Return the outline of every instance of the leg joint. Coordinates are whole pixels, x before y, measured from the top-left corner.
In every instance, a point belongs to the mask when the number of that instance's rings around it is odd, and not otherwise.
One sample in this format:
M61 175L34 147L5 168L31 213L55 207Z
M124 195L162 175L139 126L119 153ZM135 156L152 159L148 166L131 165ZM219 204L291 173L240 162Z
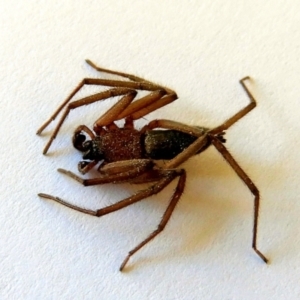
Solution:
M252 181L251 181L248 183L247 184L250 190L253 194L254 195L257 197L259 197L259 191L258 189Z

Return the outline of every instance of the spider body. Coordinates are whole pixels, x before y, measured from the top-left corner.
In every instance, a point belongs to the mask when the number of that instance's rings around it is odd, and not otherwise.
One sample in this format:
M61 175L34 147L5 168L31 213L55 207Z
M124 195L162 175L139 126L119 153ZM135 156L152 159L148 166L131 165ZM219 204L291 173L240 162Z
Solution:
M90 140L86 140L86 136L81 133L75 133L73 137L73 144L75 148L83 153L83 159L101 161L102 159L104 163L108 163L127 160L137 159L169 160L174 158L185 149L189 147L197 138L196 136L176 130L150 130L143 132L134 129L122 128L115 129L103 132L100 136L96 136ZM208 130L205 128L201 128L203 134ZM83 160L80 164L88 164L89 162ZM207 137L207 147L210 143Z
M88 78L83 79L70 95L38 131L38 135L64 110L59 121L43 151L45 155L70 111L85 105L104 100L117 96L121 96L120 100L94 122L93 131L84 125L80 125L75 131L72 139L74 147L83 153L83 161L79 162L78 169L84 175L97 165L100 176L95 178L82 178L71 172L60 168L58 171L74 179L85 186L113 183L127 182L136 184L152 182L149 187L111 205L95 210L91 210L74 205L60 198L41 193L38 196L57 202L80 212L99 217L133 204L159 192L176 178L178 178L177 186L171 198L168 206L156 230L129 252L121 265L120 270L124 268L130 257L164 230L184 190L186 178L186 171L180 165L191 157L204 151L210 146L214 146L245 184L254 197L254 218L252 247L264 262L268 262L266 258L257 248L256 244L260 194L254 183L239 165L224 145L225 141L224 136L226 130L252 110L256 105L256 101L245 84L249 77L241 78L240 83L251 102L219 126L210 129L203 127L191 126L173 121L163 119L153 120L139 130L135 128L134 121L172 102L177 99L177 95L173 90L153 83L137 76L101 68L87 60L88 64L98 71L117 75L130 80L125 81ZM111 87L107 90L72 102L72 97L85 85L95 85ZM147 90L149 94L135 101L139 90ZM125 120L124 127L120 128L115 124L119 120ZM156 163L160 160L166 160L162 166Z

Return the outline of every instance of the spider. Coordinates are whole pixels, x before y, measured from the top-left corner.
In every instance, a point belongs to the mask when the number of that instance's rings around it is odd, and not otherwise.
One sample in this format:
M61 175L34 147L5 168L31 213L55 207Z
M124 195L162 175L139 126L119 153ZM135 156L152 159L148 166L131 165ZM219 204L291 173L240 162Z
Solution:
M260 196L258 189L249 177L243 170L224 145L225 141L224 136L226 130L256 107L256 101L245 83L250 77L244 77L239 82L250 99L250 103L227 120L223 124L211 129L205 127L191 126L165 119L158 119L151 121L140 130L135 129L134 121L174 101L178 98L176 93L172 90L139 77L125 73L102 68L97 66L89 60L85 61L97 71L117 75L127 79L127 81L87 78L83 79L79 84L48 120L41 126L36 134L40 134L57 116L64 109L61 117L42 153L46 154L66 118L72 109L121 95L121 99L99 118L95 122L92 130L82 124L75 130L72 141L75 148L83 153L83 161L79 162L78 169L80 173L85 174L98 164L99 178L84 179L69 171L60 168L58 171L72 178L85 186L89 186L110 183L119 183L128 182L133 184L152 183L149 187L134 194L116 203L97 210L91 210L74 205L57 197L42 193L37 194L41 197L52 200L82 213L98 217L114 212L158 193L178 177L177 185L168 205L157 228L145 239L130 251L120 266L120 272L124 268L131 256L162 232L169 220L183 192L186 179L186 170L178 167L191 157L202 152L212 145L216 148L248 188L254 197L254 218L252 244L252 248L266 264L268 259L257 249L257 234ZM75 101L71 101L74 96L84 85L94 85L111 87L107 90ZM144 90L150 93L134 101L139 90ZM125 120L123 128L118 127L114 121ZM166 160L163 166L158 165L159 160Z

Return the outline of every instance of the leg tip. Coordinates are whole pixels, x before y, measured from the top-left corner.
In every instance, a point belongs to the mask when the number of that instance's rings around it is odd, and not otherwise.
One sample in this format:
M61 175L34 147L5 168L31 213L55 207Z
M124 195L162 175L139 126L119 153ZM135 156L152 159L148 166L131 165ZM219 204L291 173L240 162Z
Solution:
M251 80L251 77L250 76L246 76L239 81L242 82L246 80Z
M51 138L48 142L44 148L43 153L45 155L46 155L52 143L53 139Z
M57 169L57 170L59 173L68 174L68 171L64 169L60 168Z
M130 257L131 256L127 256L124 260L119 269L120 272L122 272Z
M85 59L85 62L92 67L92 68L97 69L97 67L91 60L87 59Z
M42 193L38 193L38 196L42 198L49 199L51 199L49 200L53 199L53 196L46 194Z
M264 258L262 258L265 263L268 264L269 264L269 258L268 260L265 256Z
M254 250L259 257L267 264L269 263L269 260L258 250L254 248Z

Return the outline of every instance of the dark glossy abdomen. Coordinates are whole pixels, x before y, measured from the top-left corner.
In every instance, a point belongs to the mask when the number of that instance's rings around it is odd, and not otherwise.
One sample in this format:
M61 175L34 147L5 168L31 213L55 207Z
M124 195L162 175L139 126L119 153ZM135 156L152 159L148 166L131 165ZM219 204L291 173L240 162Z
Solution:
M197 139L197 137L179 131L173 130L152 130L154 131L149 131L145 133L144 140L144 146L145 156L152 159L159 160L164 160L162 159L168 160L173 158L179 154Z

